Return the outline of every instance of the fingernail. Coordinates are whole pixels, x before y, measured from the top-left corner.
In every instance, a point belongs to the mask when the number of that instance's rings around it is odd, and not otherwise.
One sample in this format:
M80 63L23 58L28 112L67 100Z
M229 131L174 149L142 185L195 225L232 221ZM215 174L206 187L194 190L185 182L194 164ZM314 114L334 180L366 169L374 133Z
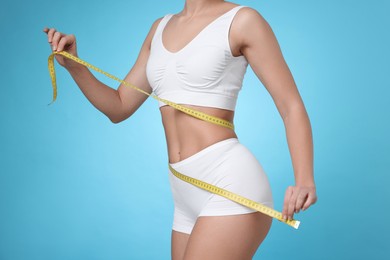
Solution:
M287 216L285 215L283 215L283 220L286 220L287 218Z
M56 48L53 44L52 48L54 52L56 49Z

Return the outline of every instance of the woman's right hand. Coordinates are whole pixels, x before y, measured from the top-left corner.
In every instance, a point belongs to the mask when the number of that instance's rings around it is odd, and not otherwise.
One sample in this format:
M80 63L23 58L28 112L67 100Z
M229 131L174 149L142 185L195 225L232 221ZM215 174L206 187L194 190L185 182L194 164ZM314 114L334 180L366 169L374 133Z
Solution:
M52 51L65 51L77 57L76 39L74 35L73 34L69 34L67 35L60 32L53 28L49 28L45 27L43 31L47 34L48 40L51 46ZM61 55L55 55L55 57L58 63L62 66L66 68L70 68L70 67L78 65L77 63Z

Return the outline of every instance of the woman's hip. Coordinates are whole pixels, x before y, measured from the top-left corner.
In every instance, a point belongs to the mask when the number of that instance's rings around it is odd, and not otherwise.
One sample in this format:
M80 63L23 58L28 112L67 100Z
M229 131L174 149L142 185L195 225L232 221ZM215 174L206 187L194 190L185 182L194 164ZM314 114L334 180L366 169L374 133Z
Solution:
M256 201L265 203L272 207L272 194L267 175L259 162L249 149L240 143L237 138L229 138L211 145L187 158L176 163L170 163L171 167L183 174L198 179ZM177 178L169 171L169 176L173 195L175 202L180 200L184 204L187 199L190 204L192 196L210 196L210 192L202 190Z

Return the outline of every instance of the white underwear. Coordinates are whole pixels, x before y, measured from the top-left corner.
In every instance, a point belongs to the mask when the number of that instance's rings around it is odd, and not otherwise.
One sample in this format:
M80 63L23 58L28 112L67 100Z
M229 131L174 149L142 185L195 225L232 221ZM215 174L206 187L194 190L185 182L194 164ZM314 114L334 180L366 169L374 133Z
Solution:
M231 191L245 197L273 208L273 202L271 190L267 176L259 162L252 153L235 138L230 138L211 145L191 156L179 162L170 164L174 169L181 173ZM230 200L220 196L201 189L177 178L169 171L169 178L175 207L174 210L173 230L185 233L190 234L199 216L218 216L243 214L255 212L255 210L248 208Z

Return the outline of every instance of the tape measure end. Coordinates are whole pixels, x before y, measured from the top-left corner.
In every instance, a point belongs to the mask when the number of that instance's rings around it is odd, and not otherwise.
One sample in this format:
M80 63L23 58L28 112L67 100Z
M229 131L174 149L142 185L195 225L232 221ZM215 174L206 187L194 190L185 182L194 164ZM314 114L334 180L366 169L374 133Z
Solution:
M300 225L300 221L298 221L296 220L293 226L295 229L298 229Z
M55 101L55 99L53 99L48 105L47 103L48 106L52 105Z

